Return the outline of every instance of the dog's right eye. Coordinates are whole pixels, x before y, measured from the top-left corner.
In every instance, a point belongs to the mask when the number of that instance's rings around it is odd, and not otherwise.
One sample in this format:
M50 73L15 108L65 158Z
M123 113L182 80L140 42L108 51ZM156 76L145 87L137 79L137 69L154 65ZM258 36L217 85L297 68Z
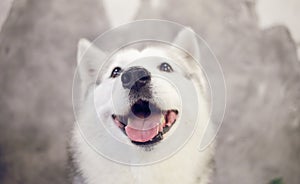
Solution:
M118 77L121 73L122 71L123 70L119 67L115 67L112 71L111 75L109 76L112 78Z

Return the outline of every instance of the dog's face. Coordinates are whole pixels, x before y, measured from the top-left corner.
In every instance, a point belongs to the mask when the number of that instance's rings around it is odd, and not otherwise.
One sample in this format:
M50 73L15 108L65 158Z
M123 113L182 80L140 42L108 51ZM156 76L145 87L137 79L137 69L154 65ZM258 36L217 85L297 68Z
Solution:
M135 49L123 49L119 51L111 57L105 62L101 61L106 57L106 54L84 39L79 42L79 58L83 56L79 68L79 72L82 82L82 88L85 95L91 90L94 94L94 101L96 110L100 120L106 127L111 128L113 135L125 142L129 142L135 145L152 145L157 143L164 139L180 123L180 118L182 110L181 101L181 97L176 87L176 82L181 82L180 79L185 78L189 80L194 80L201 85L198 79L200 75L199 70L195 70L196 65L192 64L192 58L185 52L177 48L157 47L149 47L141 50ZM197 41L183 30L175 39L174 43L184 45L189 49L186 51L195 56L199 56Z

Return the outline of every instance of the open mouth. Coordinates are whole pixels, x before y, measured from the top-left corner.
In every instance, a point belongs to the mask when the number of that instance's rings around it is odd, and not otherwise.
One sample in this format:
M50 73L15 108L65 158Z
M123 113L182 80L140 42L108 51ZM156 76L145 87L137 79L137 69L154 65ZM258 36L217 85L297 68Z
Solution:
M169 131L176 121L178 114L178 110L174 109L162 110L153 104L148 101L143 100L139 100L131 106L131 111L129 114L122 116L113 114L112 117L115 123L128 137L134 144L141 145L145 145L157 143L163 139L165 133Z

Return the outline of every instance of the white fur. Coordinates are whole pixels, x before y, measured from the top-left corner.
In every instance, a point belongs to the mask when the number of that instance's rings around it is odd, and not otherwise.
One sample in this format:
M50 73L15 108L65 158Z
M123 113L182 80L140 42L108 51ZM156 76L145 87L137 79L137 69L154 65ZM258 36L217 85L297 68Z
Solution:
M85 40L79 42L79 59L89 59L82 61L82 65L79 65L79 71L82 82L82 91L87 94L84 102L82 106L78 121L85 122L81 127L75 126L74 128L72 142L73 156L78 169L88 184L93 184L104 183L108 184L117 183L128 183L148 184L158 183L165 184L169 183L200 184L207 184L212 170L210 165L215 147L211 144L207 149L201 152L198 149L204 131L214 132L211 130L205 130L209 121L207 100L201 89L206 84L201 83L203 77L200 68L193 67L189 61L191 58L175 49L159 48L147 48L141 51L135 50L125 50L118 53L99 75L100 85L95 85L96 77L94 70L97 70L102 64L98 62L104 57L104 53L89 43ZM124 135L114 123L110 115L114 113L119 114L127 113L129 105L127 93L122 88L120 79L115 79L109 78L112 69L116 66L121 66L128 67L137 63L131 63L132 61L147 56L156 56L170 59L176 63L179 67L174 66L174 75L180 77L184 77L188 74L198 76L190 79L199 84L197 90L200 95L199 103L200 115L200 119L194 133L191 138L182 149L169 158L154 164L143 166L129 166L120 164L103 157L98 153L85 141L84 137L99 139L99 143L105 139L109 145L110 138L103 136L105 130L100 130L95 122L99 122L96 112L99 113L100 121L104 122L113 136L124 143L135 147L135 153L143 155L145 150L131 143L127 136ZM153 77L151 81L154 92L154 96L153 101L162 109L171 109L175 108L180 109L179 97L172 85L160 78ZM200 58L196 39L185 32L191 30L182 30L175 39L174 43L187 48L187 51ZM112 143L111 146L116 152L123 152ZM118 93L115 100L110 99L110 94ZM157 149L152 149L151 153L155 154ZM87 57L82 57L83 52L86 52ZM90 53L86 48L92 47ZM95 91L91 88L87 86L95 87ZM86 135L81 134L83 129ZM94 92L95 98L92 97Z

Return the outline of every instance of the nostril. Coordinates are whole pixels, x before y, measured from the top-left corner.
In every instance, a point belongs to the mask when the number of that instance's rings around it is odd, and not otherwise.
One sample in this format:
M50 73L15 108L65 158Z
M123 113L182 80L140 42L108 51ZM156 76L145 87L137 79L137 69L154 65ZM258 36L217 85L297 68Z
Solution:
M150 76L148 71L142 68L137 72L138 81L143 82L148 82L150 80Z
M150 81L150 76L148 75L143 77L142 77L138 80L141 82L145 83L149 81Z

